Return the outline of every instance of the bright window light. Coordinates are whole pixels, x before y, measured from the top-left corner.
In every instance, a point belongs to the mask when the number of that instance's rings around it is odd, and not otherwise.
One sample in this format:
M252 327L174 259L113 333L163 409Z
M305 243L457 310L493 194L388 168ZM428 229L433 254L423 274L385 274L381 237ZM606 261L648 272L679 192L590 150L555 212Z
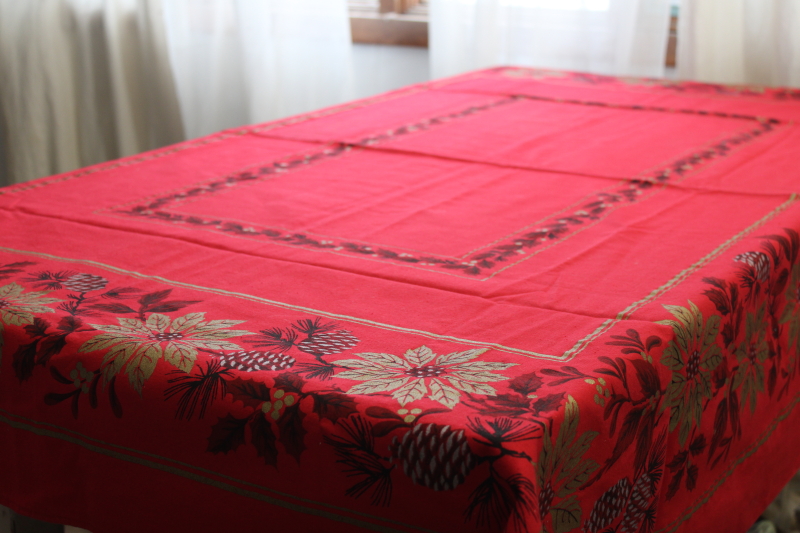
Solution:
M529 7L548 9L573 10L607 11L610 6L610 0L501 0L501 4L512 6Z

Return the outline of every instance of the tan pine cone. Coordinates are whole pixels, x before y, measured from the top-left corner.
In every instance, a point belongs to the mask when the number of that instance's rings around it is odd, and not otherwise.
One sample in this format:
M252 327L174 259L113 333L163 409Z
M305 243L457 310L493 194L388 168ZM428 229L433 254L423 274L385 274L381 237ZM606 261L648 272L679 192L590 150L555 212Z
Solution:
M63 286L70 290L78 292L85 292L102 289L107 285L108 280L99 276L86 273L80 273L72 276L62 283Z
M396 436L392 445L392 456L401 462L405 474L415 483L438 491L451 490L462 484L476 463L476 458L470 449L463 430L453 430L449 427L431 423L418 425L403 435L399 441Z
M357 345L360 340L347 330L337 330L335 331L315 334L309 338L302 341L297 345L298 349L307 353L315 355L330 355L340 353Z
M610 524L617 518L627 502L631 491L631 486L628 478L623 478L605 492L600 499L595 502L589 519L585 525L585 529L590 532L594 533L601 530Z
M285 353L275 352L247 351L242 350L234 352L228 353L218 356L223 366L233 369L247 372L260 371L270 371L285 370L291 368L295 363L294 357Z

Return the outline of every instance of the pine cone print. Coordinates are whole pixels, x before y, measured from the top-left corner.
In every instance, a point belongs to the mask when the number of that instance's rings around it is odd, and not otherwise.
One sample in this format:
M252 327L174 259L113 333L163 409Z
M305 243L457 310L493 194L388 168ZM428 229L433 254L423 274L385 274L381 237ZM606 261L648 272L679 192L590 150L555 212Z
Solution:
M315 334L309 338L302 341L297 345L298 349L307 353L315 355L328 355L337 354L357 345L360 340L347 330L337 330L330 332L326 332Z
M621 533L633 533L637 531L648 509L649 501L654 495L652 478L646 472L639 477L634 486L629 503L625 511L625 516L622 522Z
M734 257L734 261L743 262L753 268L759 282L764 283L767 281L770 273L770 260L768 255L764 253L751 251L740 254Z
M438 491L451 490L462 484L476 463L476 459L470 449L463 429L455 431L449 427L431 423L417 425L399 440L395 437L392 446L392 457L400 460L405 474L415 483Z
M555 495L552 485L549 480L546 485L542 488L539 494L538 499L539 508L540 516L546 516L549 512L553 500Z
M601 530L613 522L619 515L626 503L631 492L631 486L628 478L623 478L605 492L600 499L596 501L589 519L584 526L584 530L594 533Z
M103 289L107 285L108 280L99 276L86 273L80 273L72 276L62 283L63 286L70 290L77 292L86 292Z
M271 371L290 369L295 363L294 357L285 353L266 352L256 351L239 351L224 354L218 357L222 365L228 368L247 372L260 371Z

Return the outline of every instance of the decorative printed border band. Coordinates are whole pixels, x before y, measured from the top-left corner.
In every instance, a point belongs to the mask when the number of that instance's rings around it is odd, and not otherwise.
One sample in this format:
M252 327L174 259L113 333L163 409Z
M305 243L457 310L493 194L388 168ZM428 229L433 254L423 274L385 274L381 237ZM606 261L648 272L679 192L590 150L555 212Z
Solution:
M460 274L468 278L485 280L519 262L513 261L547 245L551 246L603 219L616 208L641 201L671 183L677 183L699 167L729 154L734 148L755 141L782 124L781 120L740 114L687 109L672 109L656 106L610 104L602 102L520 95L509 96L480 106L472 106L457 112L426 119L350 143L334 143L319 150L275 161L161 196L144 203L110 208L113 214L147 219L163 223L178 224L246 238L263 239L279 244L319 251L384 260L398 264ZM553 215L539 223L522 229L501 241L484 246L461 258L456 258L362 243L351 240L314 236L306 232L296 232L228 219L176 212L168 209L178 204L218 193L240 185L266 179L330 159L336 158L354 149L373 147L381 143L499 107L524 100L664 113L680 113L743 120L757 123L756 127L715 142L686 157L680 157L663 167L636 178L626 179L618 187L593 193L570 212Z

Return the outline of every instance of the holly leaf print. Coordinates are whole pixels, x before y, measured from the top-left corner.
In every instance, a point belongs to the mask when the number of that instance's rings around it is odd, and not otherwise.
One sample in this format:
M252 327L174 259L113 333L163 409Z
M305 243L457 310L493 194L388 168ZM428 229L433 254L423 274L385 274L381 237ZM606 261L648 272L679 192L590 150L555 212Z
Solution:
M288 453L294 457L299 463L301 454L306 448L304 441L305 436L307 432L303 426L303 421L306 415L299 407L298 402L287 408L278 420L278 426L280 431L280 435L279 439Z
M326 418L335 424L341 418L347 418L352 414L357 412L356 404L350 397L344 394L336 392L331 392L327 393L313 393L312 396L314 401L313 406L313 411L321 418Z
M253 417L250 423L251 437L251 443L255 448L258 456L264 459L265 464L272 466L277 466L278 450L276 444L276 438L272 426L264 416L258 415Z
M543 380L534 372L518 376L509 381L508 387L524 397L529 397L537 392L539 388L543 385Z
M228 382L228 391L232 396L234 401L240 401L246 406L256 408L260 408L263 403L271 400L270 390L264 383L246 379L236 378Z
M218 422L213 426L211 434L208 438L208 444L207 451L216 454L222 453L226 454L231 451L236 451L241 445L245 443L245 430L249 417L242 419L237 418L229 414L224 417L219 418Z

